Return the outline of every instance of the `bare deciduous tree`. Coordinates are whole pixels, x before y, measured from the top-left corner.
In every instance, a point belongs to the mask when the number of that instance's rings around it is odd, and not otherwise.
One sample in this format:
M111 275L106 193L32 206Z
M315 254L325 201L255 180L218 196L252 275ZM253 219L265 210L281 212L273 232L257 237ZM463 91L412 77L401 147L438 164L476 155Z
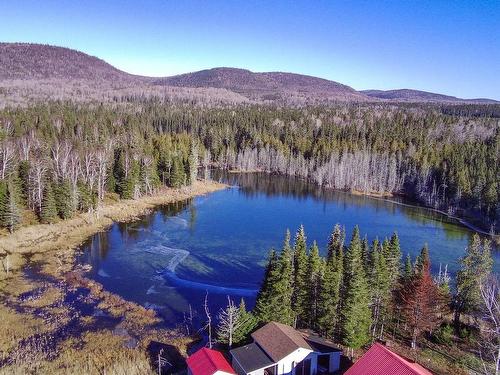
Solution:
M480 284L480 288L483 304L481 314L481 319L483 324L481 324L481 334L482 338L480 348L481 357L485 373L498 375L500 371L500 289L500 284L497 276L492 274L484 281ZM490 364L493 361L494 370L492 370Z
M241 316L239 307L235 305L228 295L227 297L228 301L228 305L223 309L221 309L218 315L219 323L217 329L217 335L219 340L224 343L227 343L229 348L231 348L233 343L233 338L236 331L241 325Z

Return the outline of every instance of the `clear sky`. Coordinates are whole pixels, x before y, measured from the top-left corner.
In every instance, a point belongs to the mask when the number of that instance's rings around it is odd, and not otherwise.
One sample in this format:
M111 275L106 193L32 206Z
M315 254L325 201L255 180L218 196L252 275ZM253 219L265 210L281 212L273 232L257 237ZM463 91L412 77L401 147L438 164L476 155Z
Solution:
M431 0L303 1L299 0L279 1L222 1L147 0L139 1L117 0L69 0L65 1L37 0L0 0L0 40L45 43L73 48L99 57L125 71L144 75L165 76L219 66L239 67L257 71L286 71L318 76L348 84L356 89L415 88L463 97L486 97L500 99L500 0Z

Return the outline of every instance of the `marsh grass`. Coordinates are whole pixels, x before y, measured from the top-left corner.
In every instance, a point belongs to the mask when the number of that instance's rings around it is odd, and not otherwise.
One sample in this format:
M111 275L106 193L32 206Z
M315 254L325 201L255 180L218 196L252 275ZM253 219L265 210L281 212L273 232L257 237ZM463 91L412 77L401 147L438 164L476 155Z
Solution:
M168 344L182 357L186 355L188 345L194 340L190 337L185 337L180 331L157 328L161 321L154 311L128 301L103 289L102 285L85 277L85 271L75 266L75 248L89 236L104 229L115 221L130 221L147 212L156 206L221 189L224 185L209 182L196 184L190 189L167 189L156 195L133 201L117 201L110 197L97 215L81 214L72 219L49 225L32 225L0 237L0 261L2 265L8 254L11 265L10 273L6 273L4 267L0 266L0 374L155 374L154 367L147 351L152 341ZM120 327L120 334L108 328L99 328L99 318L79 309L81 305L100 309ZM75 298L78 303L70 302ZM24 267L29 262L30 268Z

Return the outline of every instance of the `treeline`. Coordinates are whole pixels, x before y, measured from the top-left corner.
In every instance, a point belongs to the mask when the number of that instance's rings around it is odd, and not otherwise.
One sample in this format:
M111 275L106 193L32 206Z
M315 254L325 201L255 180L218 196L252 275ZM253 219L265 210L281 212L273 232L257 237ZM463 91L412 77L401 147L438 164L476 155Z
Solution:
M57 103L21 109L6 109L0 112L0 178L3 182L2 191L10 191L16 178L20 179L19 196L29 191L36 197L25 204L39 213L43 189L34 193L29 181L41 174L34 167L40 155L52 183L54 196L69 196L66 190L72 190L72 210L78 209L77 196L78 185L84 190L79 196L89 196L80 205L86 208L94 199L102 199L106 192L116 192L127 197L135 197L149 192L158 183L179 185L171 176L181 170L188 178L195 162L231 169L258 170L301 177L327 187L371 193L403 193L427 205L454 213L471 215L483 223L488 230L498 230L500 214L500 125L493 106L468 106L454 112L447 107L414 105L342 104L326 107L286 108L266 106L200 107L163 104L148 100L123 106L81 106ZM87 173L87 164L99 164L104 155L105 162L97 176ZM75 149L82 172L67 172L73 168ZM67 163L55 159L64 156L68 149L74 152ZM4 207L17 194L3 194ZM85 159L83 152L97 153L93 157ZM128 185L118 179L128 179Z
M105 133L101 125L91 128L65 123L60 119L50 126L35 122L33 126L22 123L18 128L10 121L4 121L0 130L0 226L13 232L27 215L30 221L37 220L42 223L52 223L60 219L68 219L78 212L93 211L107 197L115 196L124 199L134 199L156 192L161 186L178 187L191 184L196 178L198 169L197 145L190 136L179 134L141 134L142 130L139 125L119 132Z
M482 305L480 287L491 275L493 263L488 240L482 241L479 236L474 235L461 262L462 266L455 279L456 292L451 292L450 279L445 266L436 277L431 276L428 246L423 247L419 256L413 261L408 254L404 263L397 233L381 242L376 238L370 245L365 237L361 238L359 228L355 227L349 244L345 244L345 231L337 224L329 239L327 257L321 257L315 241L309 248L303 226L298 230L292 247L288 231L281 252L271 250L263 281L253 313L258 322L275 321L301 328L309 328L352 349L360 348L374 340L403 335L411 339L412 347L416 347L418 338L435 331L454 312L454 321L457 332L462 328L461 315L465 313L477 317Z

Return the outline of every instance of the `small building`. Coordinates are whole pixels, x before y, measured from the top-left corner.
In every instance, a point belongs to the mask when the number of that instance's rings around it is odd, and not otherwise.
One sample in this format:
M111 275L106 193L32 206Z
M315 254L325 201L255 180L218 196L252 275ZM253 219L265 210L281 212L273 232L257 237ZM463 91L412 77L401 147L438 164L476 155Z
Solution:
M432 373L420 365L414 362L408 360L391 351L386 347L379 343L374 343L371 347L358 361L345 372L345 375L393 375L432 375Z
M271 322L256 331L252 334L253 343L231 350L232 366L239 375L281 375L285 374L300 375L332 374L339 369L341 351L334 346L331 342L306 332L301 332L281 323Z
M188 375L236 375L236 373L224 356L218 351L206 348L202 348L187 358Z

